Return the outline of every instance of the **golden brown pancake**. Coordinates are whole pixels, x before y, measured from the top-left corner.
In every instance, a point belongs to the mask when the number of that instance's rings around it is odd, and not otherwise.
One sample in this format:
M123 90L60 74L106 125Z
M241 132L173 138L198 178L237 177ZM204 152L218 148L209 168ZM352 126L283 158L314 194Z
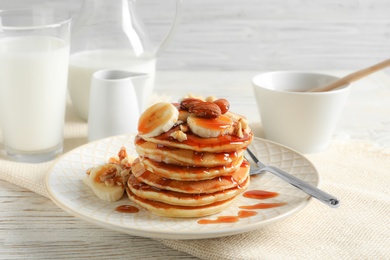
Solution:
M156 215L166 217L179 217L186 218L201 217L206 216L217 213L223 210L228 207L235 197L232 197L228 199L210 204L201 206L182 206L167 204L162 202L151 200L145 199L137 196L127 187L127 193L130 200L137 204L146 209L150 212Z
M164 108L153 106L144 112L138 126L139 133L134 140L136 151L139 156L132 164L131 168L132 172L127 182L126 189L129 199L156 215L168 217L202 217L220 212L228 206L234 198L243 192L249 186L249 165L243 157L243 153L254 137L245 118L229 111L229 102L225 99L220 99L207 101L191 98L184 99L175 107L170 104L161 104Z
M173 127L172 129L158 136L154 137L144 138L145 141L151 142L159 145L177 148L182 149L186 149L195 151L200 152L208 152L219 153L230 152L245 148L249 145L253 138L252 132L248 133L242 133L244 134L243 138L228 134L213 138L203 138L196 135L190 132L186 132L187 140L179 141L171 137L171 134L179 129L179 127Z
M222 176L207 180L183 181L174 180L165 178L146 170L142 165L138 158L133 162L132 169L132 173L138 180L156 188L161 189L185 193L195 194L204 193L213 193L219 191L236 187L240 185L247 179L249 172L249 168L246 163L243 167L240 167L234 172L230 175Z
M145 141L137 136L135 140L136 151L140 157L146 157L158 162L163 162L165 163L183 166L208 167L222 166L233 162L241 158L244 152L244 149L239 149L235 151L215 153L207 152L198 152L191 150L175 148L171 148L166 146L160 145L156 143Z
M150 159L146 157L141 159L141 163L144 167L146 169L162 177L171 179L184 181L212 179L213 178L229 174L235 171L239 168L243 161L243 157L236 160L231 163L221 166L211 167L204 167L182 166L169 164L162 162L157 162Z
M141 198L156 201L162 202L167 204L185 206L201 206L210 204L214 203L218 201L225 200L236 196L242 193L246 189L249 184L249 177L243 182L238 186L226 190L220 191L214 193L196 194L190 194L159 189L139 181L134 175L131 175L128 180L128 187L132 193Z

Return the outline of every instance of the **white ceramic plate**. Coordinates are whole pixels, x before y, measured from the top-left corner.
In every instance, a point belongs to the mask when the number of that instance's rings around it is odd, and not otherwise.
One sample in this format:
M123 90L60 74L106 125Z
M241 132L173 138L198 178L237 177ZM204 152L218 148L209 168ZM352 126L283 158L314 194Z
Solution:
M134 149L134 135L123 135L96 141L77 148L65 154L59 158L47 175L46 184L52 200L60 207L71 214L79 218L106 228L134 235L154 238L177 239L196 239L218 237L242 233L254 230L266 225L285 218L295 213L307 205L311 197L270 173L266 173L252 178L248 190L263 190L280 193L277 197L260 201L255 199L246 198L241 195L236 198L229 208L218 214L201 219L215 219L219 216L237 216L241 205L252 205L261 202L267 203L282 202L287 204L283 206L267 209L256 210L258 214L248 218L243 218L234 223L204 224L198 224L198 218L187 219L158 217L137 206L141 210L134 214L119 213L114 209L120 205L135 205L125 196L118 202L105 202L97 198L87 186L82 181L88 168L106 163L109 157L116 155L121 147L125 146L130 154L136 155ZM314 186L318 186L319 176L313 164L300 154L286 147L255 137L250 147L258 158L265 163L279 167Z

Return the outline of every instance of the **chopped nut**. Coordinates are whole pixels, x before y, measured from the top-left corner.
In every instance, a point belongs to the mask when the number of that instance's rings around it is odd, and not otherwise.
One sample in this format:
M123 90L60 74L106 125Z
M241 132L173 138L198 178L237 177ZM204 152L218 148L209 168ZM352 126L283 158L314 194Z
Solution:
M243 117L239 115L230 111L229 110L226 114L226 116L230 117L234 122L238 122L239 119Z
M121 161L125 158L127 157L127 152L125 147L121 147L120 151L118 153L119 161Z
M109 164L119 164L120 163L119 158L118 156L112 156L114 157L110 157L108 161Z
M248 122L246 118L243 117L239 119L240 124L241 122L242 128L244 130L248 128Z
M239 121L237 125L238 126L236 134L239 138L243 138L244 136L242 128L242 125L240 121Z
M239 122L235 122L231 128L229 134L235 136L240 137L238 138L243 138L244 136L242 126L243 125Z
M123 179L127 179L127 178L130 174L130 169L126 169L122 171L121 170L120 175L121 175Z
M193 93L189 93L184 97L187 98L194 98L199 99L203 101L204 101L204 98L202 96L191 94Z
M187 136L183 131L179 130L176 131L170 134L172 135L169 135L180 142L185 141L183 140L187 140Z
M95 168L93 167L91 167L87 169L86 172L87 175L90 175L91 171Z
M230 130L229 134L232 135L239 136L237 137L243 138L244 137L244 133L249 133L251 132L247 119L243 116L233 113L229 111L225 114L229 117L234 121L233 127L234 128Z
M214 102L217 98L214 96L209 96L207 97L206 97L205 101L210 102Z
M182 125L184 124L180 125L180 130L185 133L186 132L190 131L189 130L189 129L188 125Z
M120 165L121 167L126 169L130 168L132 163L134 159L129 158L129 156L127 156L127 157L123 159L120 163Z
M113 167L110 168L99 176L100 181L103 182L104 182L109 179L113 179L116 175L117 171L117 169Z

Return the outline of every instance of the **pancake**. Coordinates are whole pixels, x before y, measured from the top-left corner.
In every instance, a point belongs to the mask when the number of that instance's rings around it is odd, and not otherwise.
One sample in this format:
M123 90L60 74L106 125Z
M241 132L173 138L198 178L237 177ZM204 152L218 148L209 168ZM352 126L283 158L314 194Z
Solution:
M150 159L144 156L141 161L141 162L145 169L154 173L162 177L177 180L184 181L199 180L203 180L210 179L221 176L226 175L235 171L239 168L243 161L243 157L236 160L231 163L221 166L211 167L202 167L182 166L164 163L165 162L157 162Z
M185 193L195 194L204 193L213 193L219 191L236 187L242 184L246 180L249 173L249 168L247 164L245 164L237 170L230 175L217 177L216 178L207 180L183 181L174 180L165 178L146 170L142 165L138 159L133 162L132 171L133 175L140 181L145 183L156 188L161 189Z
M171 137L171 134L180 128L177 126L166 132L160 135L153 137L144 137L143 140L150 142L160 145L165 146L182 149L192 150L198 152L210 152L215 153L230 152L245 148L249 145L253 138L252 132L242 134L245 135L241 138L234 135L227 134L212 138L203 138L194 134L190 132L186 132L187 140L180 141L175 139Z
M139 197L132 192L129 188L126 189L129 199L140 206L146 209L153 214L158 216L169 217L191 218L196 217L201 217L210 215L221 212L223 210L228 207L235 197L230 198L225 200L216 202L211 204L200 206L183 206L167 204L162 202L150 200Z
M153 187L140 181L136 179L134 175L131 175L128 180L128 187L132 193L141 198L156 201L162 202L167 204L183 206L201 206L211 204L220 201L228 199L236 196L240 194L246 189L249 184L249 177L243 182L239 186L224 190L213 193L201 194L189 194L178 192L163 190Z
M227 164L231 163L241 158L244 152L244 149L239 149L234 151L226 152L215 153L209 152L197 152L193 150L184 149L172 148L155 143L145 141L141 138L138 135L135 140L136 151L140 157L146 157L158 162L163 162L169 164L184 166L207 167L223 166Z
M229 112L229 102L225 99L219 99L212 101L207 101L191 98L186 98L176 105L165 102L158 103L150 107L141 115L138 126L138 134L134 140L136 151L139 156L131 165L132 173L127 182L126 189L129 199L156 215L167 217L201 217L221 212L239 195L249 186L249 165L243 157L243 153L254 137L245 117Z

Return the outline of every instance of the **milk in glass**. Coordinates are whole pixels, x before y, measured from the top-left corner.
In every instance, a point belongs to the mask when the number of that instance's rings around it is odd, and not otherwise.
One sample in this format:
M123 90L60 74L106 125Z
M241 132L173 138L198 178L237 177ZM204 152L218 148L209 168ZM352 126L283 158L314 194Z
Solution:
M62 147L62 140L65 110L69 53L69 44L60 39L48 36L17 36L0 39L0 118L4 143L8 150L20 151L25 152L51 150L54 146Z

